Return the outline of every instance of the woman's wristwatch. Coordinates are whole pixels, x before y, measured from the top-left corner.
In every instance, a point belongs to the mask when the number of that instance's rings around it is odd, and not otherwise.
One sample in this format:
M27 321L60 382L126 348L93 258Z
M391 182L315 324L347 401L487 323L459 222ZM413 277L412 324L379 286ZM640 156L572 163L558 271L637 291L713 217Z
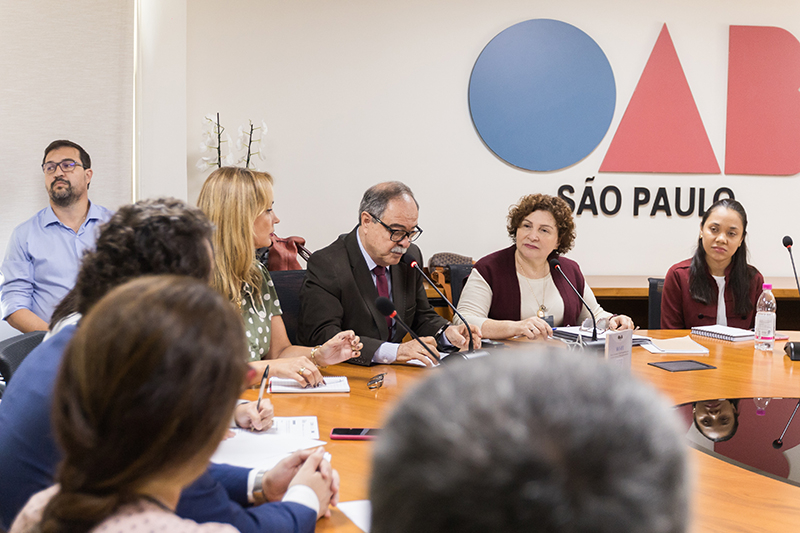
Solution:
M263 491L263 479L268 470L260 470L256 475L254 482L253 491L252 491L254 502L257 505L263 504L267 501Z

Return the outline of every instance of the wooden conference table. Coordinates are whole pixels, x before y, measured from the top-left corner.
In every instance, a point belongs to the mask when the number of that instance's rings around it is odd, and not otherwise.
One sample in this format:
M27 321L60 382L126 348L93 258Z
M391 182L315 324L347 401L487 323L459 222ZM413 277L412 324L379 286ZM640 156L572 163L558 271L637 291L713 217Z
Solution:
M395 403L414 383L437 370L397 365L380 365L369 367L344 364L322 370L324 375L346 375L352 388L350 394L274 394L270 396L277 416L298 416L315 414L318 418L321 439L328 441L326 448L332 455L333 464L341 476L341 501L367 499L372 443L363 441L329 441L328 436L333 427L380 427ZM793 362L783 355L783 341L778 341L772 353L754 351L753 342L729 343L694 336L693 338L710 349L709 357L665 356L652 355L641 348L633 348L632 374L655 385L676 404L705 399L748 397L800 397L800 361ZM692 513L691 532L787 532L800 530L800 487L752 472L714 458L694 449L689 449L695 479L691 497ZM649 361L693 358L715 366L716 370L672 373L647 365ZM317 531L356 532L361 531L339 511L334 508L332 518L318 521ZM382 372L387 372L383 388L369 391L366 381ZM642 331L646 335L661 338L686 335L687 331ZM790 333L791 340L800 341L800 332ZM255 399L257 392L247 391L245 398Z

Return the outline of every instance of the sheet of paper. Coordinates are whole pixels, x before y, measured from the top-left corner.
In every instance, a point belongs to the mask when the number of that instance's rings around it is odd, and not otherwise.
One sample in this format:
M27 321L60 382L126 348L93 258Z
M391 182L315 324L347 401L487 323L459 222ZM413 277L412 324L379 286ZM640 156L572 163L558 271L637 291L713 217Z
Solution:
M360 529L366 533L369 533L371 520L371 502L368 500L356 500L358 501L340 502L337 507L340 510Z
M709 349L699 344L688 336L669 339L652 339L650 343L643 344L642 347L651 353L658 354L690 354L709 355Z
M315 387L311 387L305 388L293 379L270 377L269 393L349 393L350 389L347 377L341 376L324 376L325 384Z
M234 436L221 442L211 459L215 463L223 463L248 468L270 469L283 458L295 451L325 445L324 441L318 440L319 432L316 417L278 417L277 428L262 432L257 432L241 429L234 429ZM291 423L291 419L302 419L295 423ZM315 434L317 438L308 437ZM309 419L313 419L313 424Z
M273 417L273 427L263 433L274 435L285 435L301 437L311 439L320 439L317 416L298 416L296 417Z

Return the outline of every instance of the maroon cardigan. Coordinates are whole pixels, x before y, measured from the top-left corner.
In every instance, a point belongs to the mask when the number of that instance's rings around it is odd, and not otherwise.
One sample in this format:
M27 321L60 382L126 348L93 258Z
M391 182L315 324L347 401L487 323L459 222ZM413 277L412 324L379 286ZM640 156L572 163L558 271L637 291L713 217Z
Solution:
M516 245L508 247L481 258L474 267L488 283L492 290L492 299L488 318L495 320L506 320L517 321L521 320L521 291L516 271L515 260ZM550 272L564 304L564 315L563 326L578 325L578 318L581 311L582 303L563 276L555 272ZM559 257L561 268L579 292L583 295L585 284L584 278L577 263L564 257Z
M706 305L696 301L689 295L689 277L691 258L672 266L667 273L664 284L661 302L661 320L660 324L662 329L687 329L697 326L711 325L716 324L717 310L717 297L711 303ZM753 307L748 314L743 316L735 314L735 301L730 285L730 271L733 266L729 265L725 272L726 283L725 290L725 301L728 326L746 329L751 329L754 325L757 301L761 293L764 280L762 275L753 267L755 274L751 280L748 294ZM716 284L706 268L706 274L709 278L710 283Z

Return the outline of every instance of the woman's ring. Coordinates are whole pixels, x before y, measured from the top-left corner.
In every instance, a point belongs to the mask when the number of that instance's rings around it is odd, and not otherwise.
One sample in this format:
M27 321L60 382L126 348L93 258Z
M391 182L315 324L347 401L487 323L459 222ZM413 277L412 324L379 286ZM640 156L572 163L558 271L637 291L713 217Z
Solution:
M298 374L302 376L303 376L306 370L305 367L302 367L298 370Z

